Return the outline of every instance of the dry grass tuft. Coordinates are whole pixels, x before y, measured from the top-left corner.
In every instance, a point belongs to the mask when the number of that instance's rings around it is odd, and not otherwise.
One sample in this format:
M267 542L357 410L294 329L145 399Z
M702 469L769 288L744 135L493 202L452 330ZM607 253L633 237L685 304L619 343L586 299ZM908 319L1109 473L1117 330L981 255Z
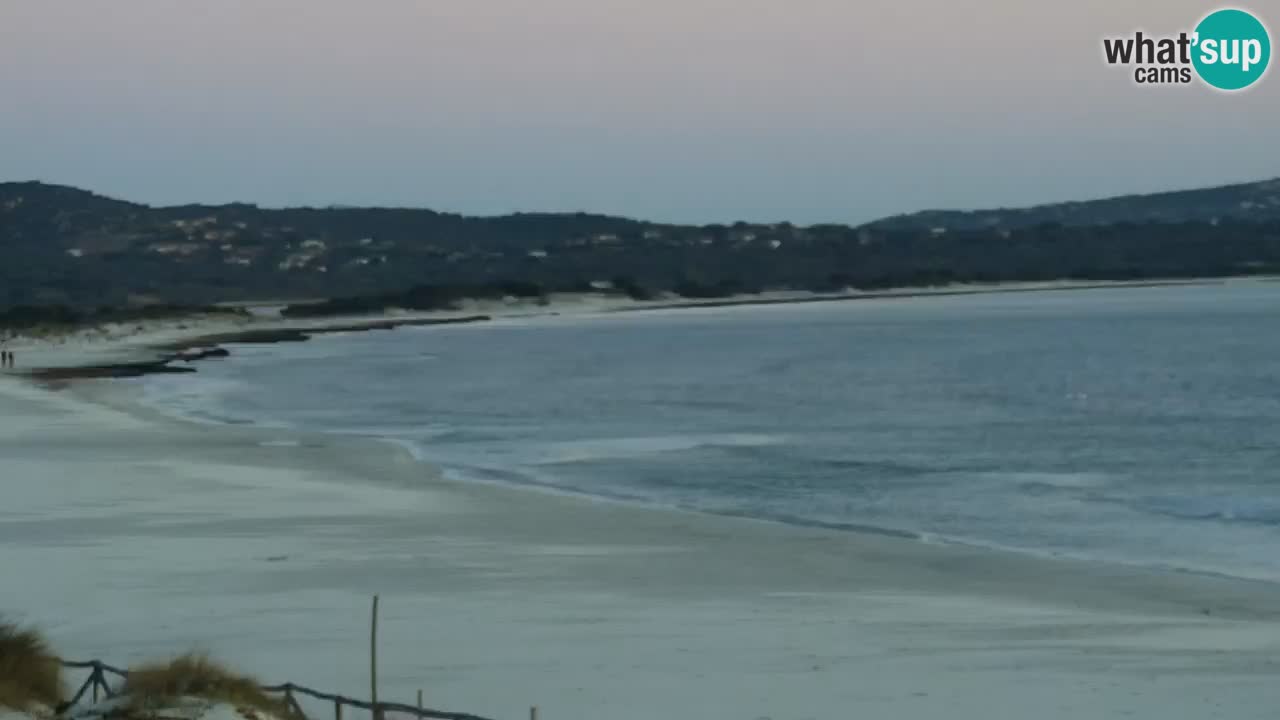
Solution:
M23 712L39 704L53 709L64 699L61 662L50 650L47 643L38 631L8 623L0 622L0 706Z
M136 710L152 708L181 697L198 697L214 701L225 702L240 708L251 708L283 718L295 718L296 714L283 700L272 697L260 689L260 684L251 678L239 675L203 655L187 654L164 663L149 664L131 669L122 691L129 697L132 708Z

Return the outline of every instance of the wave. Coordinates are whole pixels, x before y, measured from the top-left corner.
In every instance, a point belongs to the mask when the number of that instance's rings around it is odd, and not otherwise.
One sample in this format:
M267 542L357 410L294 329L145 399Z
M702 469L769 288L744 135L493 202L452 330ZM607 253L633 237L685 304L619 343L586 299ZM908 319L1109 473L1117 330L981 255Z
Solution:
M130 382L139 382L142 388L140 403L146 407L159 413L185 421L201 424L245 426L253 426L276 429L286 429L294 427L289 423L265 418L255 418L235 413L227 409L222 399L248 387L248 383L237 379L184 374L180 378L176 376L157 375Z
M1280 582L1280 576L1245 567L1218 568L1163 562L1147 558L1129 557L1114 553L1102 555L1086 551L1033 547L955 534L939 533L886 524L879 524L822 518L776 511L763 507L728 507L716 502L725 499L710 496L690 501L674 501L669 498L636 491L640 488L585 487L547 478L535 472L525 472L503 468L456 464L445 466L445 475L456 481L514 486L550 494L714 516L783 524L798 527L838 531L924 543L1052 559L1098 562L1136 568L1201 576L1275 583ZM426 460L420 447L414 456Z
M1031 491L1046 490L1064 490L1097 488L1111 484L1114 480L1113 476L1105 473L1089 472L985 472L978 475L982 478L1014 484L1022 489Z
M559 442L515 443L501 433L442 424L416 427L405 425L346 427L327 427L325 433L371 437L399 446L424 464L424 482L436 468L456 480L485 482L597 500L925 542L1041 556L1078 559L1197 574L1277 581L1271 574L1259 574L1256 568L1211 568L1169 564L1112 551L1100 555L1081 548L1056 549L920 529L903 524L868 522L823 512L834 508L814 506L797 512L795 507L770 506L766 497L736 496L710 488L687 486L677 488L612 482L586 483L581 473L556 474L555 467L619 460L643 460L713 449L759 462L778 462L803 474L803 464L881 478L936 476L957 482L978 483L973 492L1014 491L1029 495L1060 494L1085 503L1104 502L1139 512L1182 520L1280 526L1280 500L1247 495L1171 495L1134 497L1116 493L1116 477L1094 472L1020 472L970 466L916 464L886 460L813 456L814 448L793 435L758 433L724 433L636 436ZM188 377L178 393L167 387L156 399L168 410L197 421L263 427L294 427L284 423L235 417L220 412L219 395L241 389L239 381L212 378L192 384ZM474 462L477 447L487 454L497 446L505 446L494 461L503 467ZM267 439L262 445L288 447L295 442Z
M785 444L787 440L786 436L748 433L727 433L686 436L641 436L586 440L541 444L531 451L536 457L529 464L537 466L548 466L595 462L622 459L630 459L716 448L764 447Z
M497 441L503 439L501 435L477 430L457 428L445 425L435 426L411 426L407 425L381 426L366 425L347 427L328 427L322 432L338 435L394 439L405 443L425 446L441 443L472 443Z
M1183 520L1241 523L1269 526L1280 526L1280 499L1251 496L1202 496L1181 495L1177 496L1151 496L1130 500L1126 503L1136 511Z

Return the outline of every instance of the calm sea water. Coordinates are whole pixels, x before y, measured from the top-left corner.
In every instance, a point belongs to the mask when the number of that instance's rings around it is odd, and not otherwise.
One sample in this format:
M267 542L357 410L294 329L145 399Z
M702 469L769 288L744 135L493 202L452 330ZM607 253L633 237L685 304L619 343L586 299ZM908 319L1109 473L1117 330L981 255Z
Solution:
M216 422L258 423L381 436L411 444L423 459L465 478L539 486L644 503L934 539L1280 580L1280 282L1220 286L1012 294L537 319L326 337L306 344L235 348L232 360L202 364L197 376L158 376L145 380L150 401L174 411Z

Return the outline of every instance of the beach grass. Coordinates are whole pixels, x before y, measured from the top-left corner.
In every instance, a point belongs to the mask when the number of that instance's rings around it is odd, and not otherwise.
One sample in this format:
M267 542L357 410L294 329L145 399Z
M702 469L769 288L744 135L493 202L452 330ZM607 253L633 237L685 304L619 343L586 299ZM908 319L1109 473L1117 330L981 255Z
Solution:
M59 705L65 697L61 663L39 631L0 621L0 707L21 711L25 711L39 705L52 709Z
M282 718L293 718L297 715L287 703L266 693L256 680L237 673L201 654L189 653L164 662L146 664L130 669L122 691L130 698L130 706L136 710L156 707L183 697L196 697L263 712Z

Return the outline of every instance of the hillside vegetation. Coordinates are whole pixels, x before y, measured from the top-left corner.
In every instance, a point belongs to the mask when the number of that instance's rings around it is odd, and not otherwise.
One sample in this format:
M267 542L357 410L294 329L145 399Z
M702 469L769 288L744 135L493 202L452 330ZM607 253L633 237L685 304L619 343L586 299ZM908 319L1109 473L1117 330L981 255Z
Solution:
M154 207L107 198L74 188L30 182L0 184L0 308L65 306L75 308L159 304L191 305L233 300L379 296L415 288L469 288L493 294L514 286L526 294L608 288L640 297L662 290L699 298L770 289L833 290L1019 280L1171 278L1280 273L1280 180L1260 183L1013 210L918 213L859 226L770 224L672 225L581 213L471 217L428 210L391 208L317 208L265 209L250 205Z

